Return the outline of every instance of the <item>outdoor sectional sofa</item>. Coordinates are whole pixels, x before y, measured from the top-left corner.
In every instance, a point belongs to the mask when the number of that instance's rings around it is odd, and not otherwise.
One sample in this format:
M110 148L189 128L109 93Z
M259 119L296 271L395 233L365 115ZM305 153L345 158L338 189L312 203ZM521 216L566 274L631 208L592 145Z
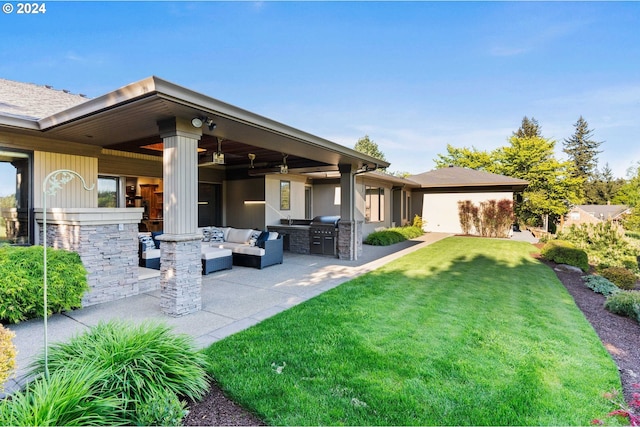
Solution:
M276 264L283 264L283 237L277 233L250 229L241 229L226 227L207 227L199 229L203 236L201 251L202 251L202 268L203 274L207 274L224 269L230 269L232 265L252 267L260 269ZM160 269L160 244L151 233L139 233L139 266L154 269ZM152 233L156 235L162 233Z
M227 227L207 227L200 229L203 235L203 248L209 247L213 248L228 249L232 251L233 265L257 268L261 269L265 267L277 264L282 264L283 260L283 241L282 236L277 233L250 229L243 229Z

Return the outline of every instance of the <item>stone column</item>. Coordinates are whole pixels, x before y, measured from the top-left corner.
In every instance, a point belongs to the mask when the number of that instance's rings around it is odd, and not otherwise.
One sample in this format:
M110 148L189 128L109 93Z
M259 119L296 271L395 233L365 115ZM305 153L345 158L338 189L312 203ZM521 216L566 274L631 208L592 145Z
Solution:
M198 189L197 146L202 133L201 129L194 128L189 121L176 118L157 123L164 143L163 164L163 234L157 238L161 241L161 308L165 314L176 317L192 313L201 310L202 305L201 296L201 238L197 233Z

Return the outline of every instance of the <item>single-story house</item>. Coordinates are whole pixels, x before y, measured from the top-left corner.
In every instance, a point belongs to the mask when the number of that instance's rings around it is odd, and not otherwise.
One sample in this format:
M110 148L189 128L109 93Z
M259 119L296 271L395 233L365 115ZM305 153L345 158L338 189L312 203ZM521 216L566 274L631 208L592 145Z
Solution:
M607 221L617 222L623 219L624 216L631 213L629 206L623 205L614 205L609 204L605 205L574 205L564 219L563 227L569 227L572 225L591 224L595 224Z
M412 189L413 211L422 217L426 231L456 233L462 233L459 217L458 202L469 200L476 205L489 200L513 199L513 194L524 190L528 184L528 181L496 174L459 167L447 167L407 177L419 186Z
M457 168L401 178L375 171L389 167L389 163L153 76L92 99L50 87L0 79L0 175L4 186L15 183L15 203L2 209L0 239L15 244L42 244L45 215L48 245L78 252L88 272L90 290L83 299L84 306L126 297L144 291L139 282L138 235L140 231L161 232L161 270L155 286L162 290L162 308L167 315L177 316L200 310L202 227L217 226L276 230L286 237L287 250L303 253L313 252L313 239L309 231L311 217L340 217L329 253L342 259L353 260L361 255L363 238L377 228L408 224L417 213L427 219L427 231L457 232L457 200L511 197L512 192L521 190L526 182Z

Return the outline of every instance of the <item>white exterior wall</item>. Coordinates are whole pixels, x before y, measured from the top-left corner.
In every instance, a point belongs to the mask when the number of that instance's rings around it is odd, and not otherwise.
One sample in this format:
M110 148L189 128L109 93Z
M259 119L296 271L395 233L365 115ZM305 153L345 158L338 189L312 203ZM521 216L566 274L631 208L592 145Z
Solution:
M474 205L478 205L482 202L490 200L498 200L507 199L512 200L513 195L509 192L487 192L483 193L445 193L423 194L423 205L422 218L425 222L424 229L429 232L462 233L460 225L458 206L458 201L471 200Z
M280 219L294 218L300 219L305 217L305 188L306 178L293 175L267 175L265 184L266 186L266 204L265 219L266 225L276 225L280 224ZM288 181L290 184L290 210L280 210L280 185L281 181Z

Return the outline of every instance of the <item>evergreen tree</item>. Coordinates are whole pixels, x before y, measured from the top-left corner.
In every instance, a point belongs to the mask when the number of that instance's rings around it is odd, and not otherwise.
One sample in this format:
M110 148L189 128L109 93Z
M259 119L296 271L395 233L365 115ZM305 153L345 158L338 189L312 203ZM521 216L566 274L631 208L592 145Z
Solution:
M516 132L512 132L514 137L523 138L527 137L531 138L536 137L541 137L541 128L537 120L533 116L530 120L527 116L524 116L520 127Z
M574 170L575 176L582 178L585 182L596 179L597 167L597 155L602 151L598 151L598 147L603 143L592 140L593 130L589 129L587 121L581 116L574 125L575 129L575 133L568 139L564 139L564 147L563 151L569 156L569 159L575 166Z
M585 183L585 204L606 204L612 202L618 191L625 182L623 179L615 179L608 162L597 175L596 179L591 179Z
M384 154L380 151L378 145L374 141L370 140L369 136L365 134L365 136L359 139L355 145L354 149L359 152L381 160L386 161Z

